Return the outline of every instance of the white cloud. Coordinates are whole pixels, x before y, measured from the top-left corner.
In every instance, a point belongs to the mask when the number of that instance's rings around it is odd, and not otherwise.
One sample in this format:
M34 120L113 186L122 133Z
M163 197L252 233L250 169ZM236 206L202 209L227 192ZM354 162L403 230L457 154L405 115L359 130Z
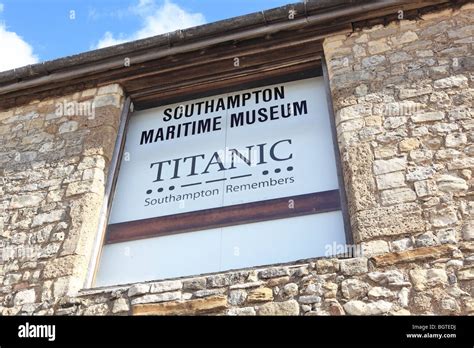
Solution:
M116 36L108 30L103 37L94 48L101 48L126 42L140 39L194 26L200 25L205 23L205 17L200 13L190 13L168 0L167 0L159 7L154 0L140 0L138 4L128 9L129 13L138 16L141 20L141 28L132 34L126 34L122 33Z
M0 23L0 45L1 49L0 56L0 71L4 71L23 66L36 63L38 62L38 58L33 52L33 48L17 34L14 32L8 31L5 24ZM4 8L0 3L0 11Z

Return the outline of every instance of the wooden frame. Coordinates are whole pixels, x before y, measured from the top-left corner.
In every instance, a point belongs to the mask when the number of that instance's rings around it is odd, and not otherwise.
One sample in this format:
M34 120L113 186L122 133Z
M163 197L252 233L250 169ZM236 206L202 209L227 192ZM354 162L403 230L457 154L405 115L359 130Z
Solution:
M338 189L329 191L248 203L196 211L185 213L108 225L107 244L139 239L145 238L228 226L263 221L285 218L332 211L341 209Z

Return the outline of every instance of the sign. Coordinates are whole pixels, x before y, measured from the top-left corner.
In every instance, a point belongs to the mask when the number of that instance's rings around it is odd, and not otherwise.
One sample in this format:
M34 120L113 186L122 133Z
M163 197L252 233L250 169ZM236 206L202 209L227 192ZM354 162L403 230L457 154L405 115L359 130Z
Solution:
M129 122L125 146L109 223L114 224L209 209L338 189L335 161L323 80L319 77L283 83L164 106L134 113Z
M328 256L327 245L345 244L344 226L339 200L337 174L324 84L322 76L298 81L283 83L164 106L134 113L129 122L125 146L108 228L107 243L104 247L95 284L102 286L186 276L254 266L280 263L320 256Z

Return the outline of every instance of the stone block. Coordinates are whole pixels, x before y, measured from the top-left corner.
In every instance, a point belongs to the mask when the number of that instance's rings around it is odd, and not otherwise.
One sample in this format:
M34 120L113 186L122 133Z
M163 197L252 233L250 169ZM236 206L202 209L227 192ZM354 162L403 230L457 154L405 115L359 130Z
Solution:
M393 173L389 173L381 175L377 175L376 178L377 186L379 190L389 189L394 188L399 188L405 186L406 186L404 172L395 172Z
M419 147L420 145L420 143L418 139L414 138L409 138L402 140L399 144L399 148L401 152L407 152L415 149Z
M374 173L377 175L385 174L394 172L403 171L406 169L406 158L404 157L402 158L396 158L385 160L375 160L373 165Z
M467 181L463 179L453 175L449 175L445 174L446 175L441 175L436 178L437 185L439 189L440 190L444 192L461 192L466 191L468 190L468 186Z
M230 316L255 316L256 314L256 312L254 308L252 307L245 307L241 308L230 308L227 312L226 314Z
M344 275L350 275L348 276L362 274L368 271L368 266L367 259L362 257L358 257L360 258L356 258L340 260L341 273Z
M457 276L458 280L463 281L467 281L474 280L474 267L469 267L471 268L463 269L458 271Z
M150 285L148 284L136 284L132 286L131 286L129 290L128 291L128 296L131 297L140 295L144 294L149 293L150 289Z
M263 287L261 288L254 289L250 291L249 292L247 298L247 302L251 303L254 302L262 302L269 301L273 300L273 294L272 289Z
M182 302L176 301L172 302L149 304L132 305L132 311L133 315L197 315L225 310L228 306L227 301L227 297L223 295L218 296L213 296L200 299L194 299Z
M364 242L361 244L362 250L362 254L367 257L367 256L371 256L385 253L389 252L389 247L387 242L383 240L376 240L374 241Z
M181 299L181 292L179 291L175 291L173 292L168 292L157 294L150 294L135 298L131 302L132 305L148 303L154 303L172 301Z
M381 193L381 197L382 205L393 205L407 202L411 202L416 200L416 193L412 189L408 188L398 188L394 189L386 190Z
M166 281L162 282L152 283L150 288L150 292L153 293L170 292L168 291L178 290L182 288L182 282L178 280L174 281Z
M426 122L430 122L443 120L445 116L443 112L439 111L436 111L432 112L428 112L418 113L412 116L411 120L416 123Z
M87 263L83 256L76 255L68 256L57 258L46 263L46 265L43 271L43 279L53 279L57 278L71 275L81 269L85 269L87 267Z
M349 315L380 315L388 313L392 307L392 303L382 300L374 302L366 303L362 301L356 300L352 300L354 301L350 301L343 305L345 312Z
M47 213L39 214L37 215L33 218L32 227L40 226L44 224L54 222L61 221L65 216L65 211L60 209L56 210L54 210Z
M20 195L14 195L10 203L10 209L17 209L29 207L35 207L39 206L42 201L43 201L45 197L45 193L30 193L32 194Z
M404 263L434 259L443 257L448 255L449 256L455 248L454 246L448 244L444 245L431 247L422 247L411 250L404 251L400 252L396 252L372 257L371 259L377 267L381 267L398 264L399 263Z
M121 298L114 301L112 307L112 312L113 314L122 313L128 313L130 309L127 299Z
M422 291L432 287L439 286L447 285L448 280L447 275L445 270L441 269L427 269L429 270L421 269L415 269L410 271L410 277L413 284L415 290Z
M419 231L424 231L425 227L425 222L422 216L420 207L415 203L406 203L388 207L378 208L359 212L352 217L352 222L355 240L359 242L383 236L391 236L408 233L412 234Z
M36 294L34 289L27 289L25 290L19 291L14 297L14 298L13 302L15 306L20 306L25 304L34 303L35 303L36 299Z
M430 196L436 195L438 191L436 183L432 180L424 180L422 181L418 181L414 182L415 193L416 192L418 196L418 197L422 198Z
M456 75L434 81L434 88L438 89L451 88L467 88L468 86L468 80L466 76L462 75Z
M298 302L294 300L289 300L282 302L273 302L267 303L257 308L257 314L263 316L270 316L281 315L285 316L298 315L300 310Z
M430 221L433 226L438 228L447 227L457 223L458 220L455 208L451 207L449 207L444 209L438 210L434 212L430 215Z
M289 275L289 270L286 268L269 268L259 272L259 277L263 279L274 278L276 277L287 276Z
M348 280L344 280L341 284L341 289L343 296L347 299L361 299L367 296L368 291L370 287L367 283L357 279L346 279Z
M470 221L466 221L462 229L462 235L464 240L474 240L474 221L472 220L468 220Z

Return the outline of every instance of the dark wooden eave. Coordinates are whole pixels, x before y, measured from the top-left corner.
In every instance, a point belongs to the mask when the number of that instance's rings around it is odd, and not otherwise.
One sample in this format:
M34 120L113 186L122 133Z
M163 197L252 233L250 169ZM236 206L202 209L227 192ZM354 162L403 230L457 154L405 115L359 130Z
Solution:
M383 23L396 19L399 10L403 10L406 18L415 17L424 12L437 10L464 1L374 0L317 0L292 4L277 8L123 44L0 73L0 110L24 104L34 100L69 94L84 89L118 82L132 98L137 109L154 105L158 101L168 100L206 90L218 90L224 86L244 84L258 77L270 78L282 72L294 73L319 66L324 38L339 33L350 33L354 27L368 21L372 24L377 21ZM296 10L294 19L289 19L289 10ZM239 67L234 65L234 58L239 58ZM123 64L128 57L130 66Z

